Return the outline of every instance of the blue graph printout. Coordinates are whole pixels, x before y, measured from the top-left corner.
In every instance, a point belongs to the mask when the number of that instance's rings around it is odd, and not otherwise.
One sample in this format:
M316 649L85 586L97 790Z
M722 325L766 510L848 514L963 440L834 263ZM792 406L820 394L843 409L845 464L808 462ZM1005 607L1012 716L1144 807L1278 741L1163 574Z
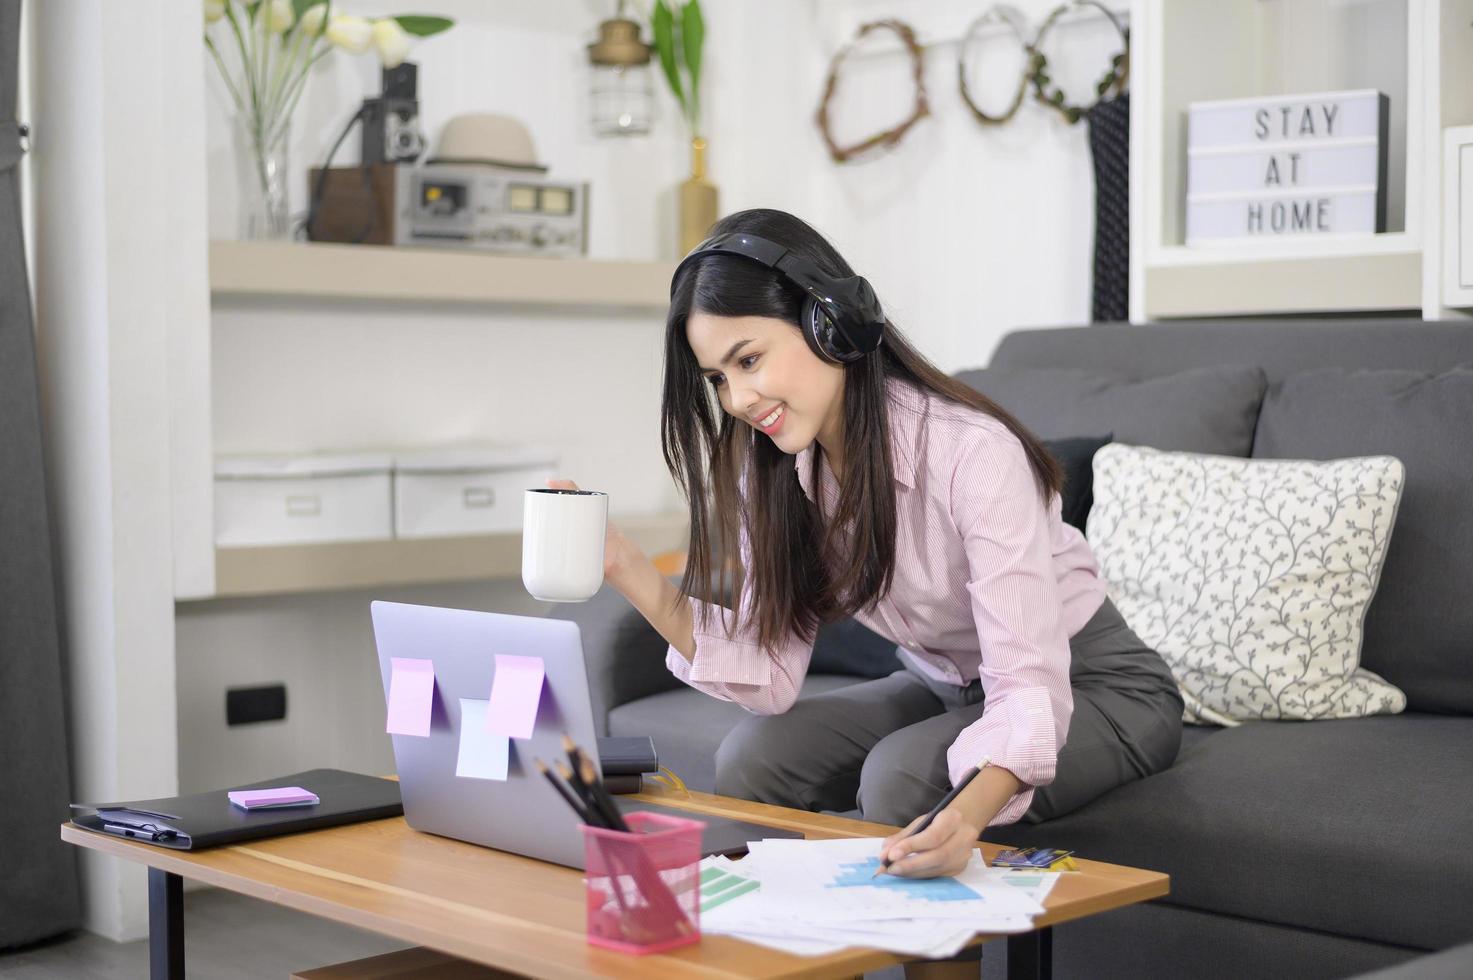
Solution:
M881 863L877 856L858 862L847 862L839 865L841 872L833 881L831 887L845 887L868 886L899 890L912 897L933 901L978 901L982 896L951 877L924 879L904 878L886 874L874 878L874 873Z

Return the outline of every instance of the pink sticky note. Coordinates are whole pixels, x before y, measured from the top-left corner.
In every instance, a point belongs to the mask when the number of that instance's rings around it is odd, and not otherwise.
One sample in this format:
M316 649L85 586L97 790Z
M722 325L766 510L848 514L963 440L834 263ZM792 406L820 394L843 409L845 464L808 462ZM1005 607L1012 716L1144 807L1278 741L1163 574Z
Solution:
M523 739L532 737L543 684L545 668L541 658L499 654L494 657L496 668L486 714L485 729L488 733Z
M300 787L282 787L273 789L229 791L227 796L231 803L245 809L257 809L319 804L319 798L311 792Z
M432 660L391 657L391 676L386 730L392 734L429 737L434 685L434 672Z

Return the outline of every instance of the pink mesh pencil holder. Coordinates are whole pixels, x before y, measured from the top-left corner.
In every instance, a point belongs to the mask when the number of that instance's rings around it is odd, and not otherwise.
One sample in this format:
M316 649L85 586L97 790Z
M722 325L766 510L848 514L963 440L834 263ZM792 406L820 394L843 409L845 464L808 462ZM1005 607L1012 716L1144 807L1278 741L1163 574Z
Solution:
M624 816L632 831L626 833L583 824L586 858L585 888L588 943L637 954L661 951L699 941L699 868L703 822L635 811Z

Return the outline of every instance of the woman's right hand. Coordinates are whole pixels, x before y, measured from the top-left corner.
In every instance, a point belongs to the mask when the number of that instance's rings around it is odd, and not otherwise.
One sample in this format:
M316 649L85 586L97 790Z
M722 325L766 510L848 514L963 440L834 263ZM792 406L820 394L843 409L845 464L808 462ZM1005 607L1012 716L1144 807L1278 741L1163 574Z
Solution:
M629 541L612 521L607 521L604 554L604 575L605 581L616 587L619 574L628 564L631 557L643 555L638 546ZM547 480L547 485L550 489L575 490L580 489L575 482L565 479L552 478Z

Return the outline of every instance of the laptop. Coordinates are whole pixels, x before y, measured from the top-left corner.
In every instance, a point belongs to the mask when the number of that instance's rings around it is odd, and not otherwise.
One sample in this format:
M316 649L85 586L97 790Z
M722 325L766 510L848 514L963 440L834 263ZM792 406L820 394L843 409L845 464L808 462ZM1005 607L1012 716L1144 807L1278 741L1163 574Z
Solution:
M596 737L579 627L567 621L374 600L370 607L386 703L393 657L432 660L435 682L429 737L391 735L406 821L414 829L572 867L583 869L584 845L576 815L535 767L534 758L548 763L567 758L561 745L564 733L596 757ZM497 653L539 657L544 662L545 678L531 739L511 739L505 781L456 776L462 699L486 701L490 694ZM702 854L742 855L750 839L802 837L801 833L721 818L701 818L706 824ZM652 811L692 819L689 812L616 797L621 812Z

